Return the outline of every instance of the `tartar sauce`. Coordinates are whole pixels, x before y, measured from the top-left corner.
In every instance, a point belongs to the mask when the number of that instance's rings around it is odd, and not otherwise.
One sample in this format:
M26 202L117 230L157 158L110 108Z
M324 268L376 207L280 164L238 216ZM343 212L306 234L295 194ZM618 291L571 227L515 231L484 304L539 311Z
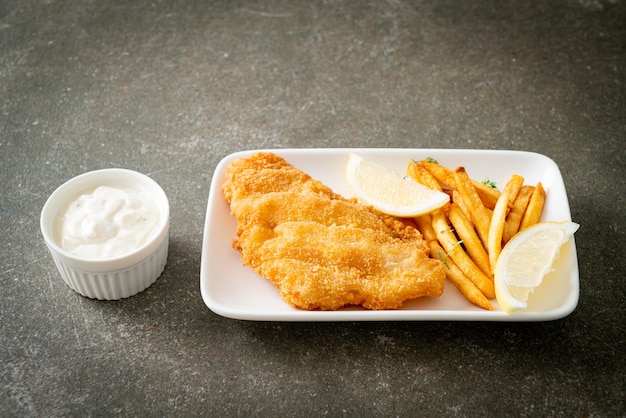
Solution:
M77 199L69 203L65 209L58 215L56 230L58 244L65 250L75 255L90 259L109 259L128 254L142 246L152 238L159 220L159 213L150 196L145 192L131 188L100 186L91 192L80 195Z

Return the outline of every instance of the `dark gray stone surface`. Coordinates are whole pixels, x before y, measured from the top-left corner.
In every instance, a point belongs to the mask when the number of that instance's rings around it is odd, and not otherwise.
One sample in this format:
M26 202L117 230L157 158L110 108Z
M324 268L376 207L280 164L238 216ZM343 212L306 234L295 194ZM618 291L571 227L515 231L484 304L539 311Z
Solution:
M0 284L0 409L3 416L200 416L442 416L625 416L625 275L626 4L623 0L497 1L188 1L87 1L30 0L0 2ZM202 231L211 175L220 158L243 149L288 147L416 147L530 150L544 154L558 162L567 187L573 219L581 224L577 239L581 284L580 304L568 318L548 323L261 323L230 320L213 314L203 303L199 290ZM171 250L165 273L151 288L135 297L117 302L92 301L75 294L61 281L39 231L39 215L46 198L58 185L77 174L103 167L125 167L149 174L163 186L171 203Z

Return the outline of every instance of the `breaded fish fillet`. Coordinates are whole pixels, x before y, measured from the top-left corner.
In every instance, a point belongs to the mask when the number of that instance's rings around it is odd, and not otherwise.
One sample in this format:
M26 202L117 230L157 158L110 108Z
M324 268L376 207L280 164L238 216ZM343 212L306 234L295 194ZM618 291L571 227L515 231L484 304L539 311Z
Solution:
M351 305L359 305L368 309L393 309L401 307L404 301L423 296L437 297L443 293L445 270L442 262L429 258L427 245L418 231L406 222L380 213L354 200L345 199L273 153L258 153L249 157L235 160L228 166L222 190L238 223L237 237L233 242L233 247L240 252L243 263L275 284L285 302L302 309L334 310Z

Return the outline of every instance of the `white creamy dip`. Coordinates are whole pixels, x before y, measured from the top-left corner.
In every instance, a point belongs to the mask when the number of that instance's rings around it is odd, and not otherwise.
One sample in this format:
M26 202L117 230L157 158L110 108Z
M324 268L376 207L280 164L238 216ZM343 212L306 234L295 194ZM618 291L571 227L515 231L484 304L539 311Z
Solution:
M91 192L80 195L77 199L69 203L56 219L55 232L57 243L65 250L75 255L90 259L109 259L128 254L139 248L150 240L157 231L157 226L159 219L159 212L151 197L148 193L133 188L100 186Z

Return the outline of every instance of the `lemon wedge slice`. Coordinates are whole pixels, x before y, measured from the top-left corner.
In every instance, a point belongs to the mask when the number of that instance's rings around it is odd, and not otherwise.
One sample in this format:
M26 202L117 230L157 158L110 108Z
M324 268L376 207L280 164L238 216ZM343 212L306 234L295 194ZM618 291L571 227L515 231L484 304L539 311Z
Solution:
M400 217L414 217L429 213L443 206L449 202L449 196L442 192L428 188L407 177L403 177L375 163L368 161L357 155L351 153L346 168L346 180L358 199L383 213Z
M551 271L554 262L558 256L561 248L579 228L578 224L567 221L565 222L542 222L534 225L514 235L505 246L498 258L494 273L494 281L496 298L502 310L508 313L527 308L527 298L542 282L545 275Z

